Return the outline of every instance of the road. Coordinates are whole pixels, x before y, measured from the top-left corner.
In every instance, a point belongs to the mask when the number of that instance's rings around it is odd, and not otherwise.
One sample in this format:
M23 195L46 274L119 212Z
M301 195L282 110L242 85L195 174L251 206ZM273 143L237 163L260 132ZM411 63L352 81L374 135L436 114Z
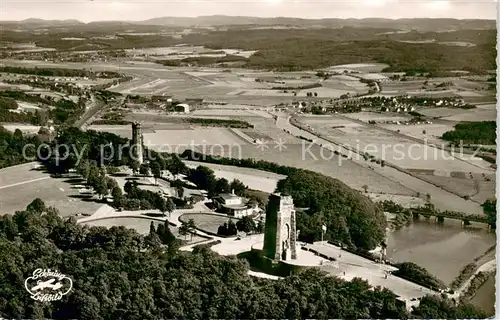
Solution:
M82 128L86 122L93 118L98 111L99 113L99 111L103 105L102 101L99 101L93 94L91 97L91 101L89 102L85 112L80 119L76 121L73 125L74 127L78 128Z

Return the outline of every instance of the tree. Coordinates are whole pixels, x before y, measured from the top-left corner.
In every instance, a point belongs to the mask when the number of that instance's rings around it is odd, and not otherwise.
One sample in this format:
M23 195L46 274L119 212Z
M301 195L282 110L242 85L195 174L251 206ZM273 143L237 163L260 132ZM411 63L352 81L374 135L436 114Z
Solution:
M150 234L156 233L156 229L154 221L151 221L150 226L149 234L152 235Z
M235 224L232 219L230 219L227 224L227 231L228 235L232 236L237 234L238 229L237 228Z
M127 211L128 210L132 210L132 211L136 210L140 210L141 206L141 201L138 199L131 199L126 202Z
M193 235L196 231L196 225L194 219L189 219L187 223L187 226L191 236L191 241L193 236Z
M131 160L129 165L132 170L134 175L138 172L140 165L138 161L136 160Z
M27 211L37 213L41 213L45 212L47 208L46 208L45 204L40 198L36 198L29 204L28 205L26 209Z
M265 225L263 221L261 220L260 219L257 225L256 232L259 233L263 233L265 230Z
M120 172L119 168L118 168L114 166L107 166L106 169L107 174L114 175Z
M161 240L156 232L151 234L149 234L145 239L145 244L147 248L151 248L155 250L157 250L159 249L161 244Z
M161 168L160 164L156 161L153 161L151 164L151 171L155 179L155 183L157 186L157 179L161 177Z
M134 181L127 181L124 186L124 190L126 193L130 195L131 194L137 189L137 183Z
M224 178L220 178L219 180L218 178L215 187L215 193L217 194L224 193L228 193L232 190L230 190L230 185L228 180Z
M100 173L98 168L97 165L96 165L92 163L89 168L89 172L87 182L89 185L93 186L96 184L100 177Z
M198 166L195 170L192 170L188 178L192 182L199 188L203 190L207 190L209 194L214 194L215 186L217 180L215 176L214 171L207 167L202 166Z
M496 203L496 199L489 199L484 202L482 206L484 214L486 214L488 223L492 228L492 229L496 229L497 212Z
M174 208L176 208L174 203L171 198L167 198L169 199L166 199L166 206L167 212L171 213L172 212L176 209Z
M157 208L165 217L165 213L168 212L167 203L167 201L166 200L162 198L159 202L157 206Z
M427 202L430 202L431 200L431 195L428 193L427 192L426 197Z
M181 186L176 188L177 192L177 197L181 199L183 198L184 192L184 188Z
M482 319L488 316L473 307L460 302L456 304L442 296L427 296L422 298L419 305L410 312L399 302L396 294L386 289L370 286L368 282L360 279L346 281L326 275L317 268L311 268L277 281L248 277L249 266L245 260L222 257L205 247L194 247L191 253L178 252L176 240L169 235L167 225L162 224L162 239L155 231L145 237L126 227L90 227L77 224L75 218L65 221L56 214L49 213L40 215L25 211L18 211L13 215L0 216L0 248L9 254L0 256L0 272L2 317L10 319L40 318L69 319L281 319L289 318L348 319L370 318L375 319L441 318L446 319ZM20 284L36 267L54 267L78 281L69 294L54 304L33 303ZM410 265L401 267L408 274L423 280L431 280L423 271L415 266ZM173 240L166 251L161 244Z
M78 168L77 166L77 171L83 178L88 184L88 180L90 172L90 164L88 160L86 160L79 164Z
M179 234L185 237L190 233L190 228L188 224L184 222L182 222L178 229Z
M101 198L107 194L108 193L108 189L105 177L101 176L99 176L95 182L95 183L93 186L95 191L99 196Z
M230 187L232 192L233 190L235 194L239 196L244 196L245 193L247 188L240 180L236 179L235 179L231 182Z
M238 231L241 231L247 233L247 234L252 233L256 231L257 227L254 221L251 217L247 216L244 217L236 222L236 226Z
M139 172L140 174L145 176L149 175L149 169L150 169L148 165L144 163L140 165Z
M163 244L170 246L176 241L176 237L173 234L170 229L169 222L167 221L166 220L163 226L163 232L160 238Z
M108 190L112 190L116 187L118 187L118 185L115 179L109 177L105 177L105 179L106 185Z
M117 186L113 187L111 194L113 198L113 202L115 206L121 206L121 205L123 202L123 194L121 188Z

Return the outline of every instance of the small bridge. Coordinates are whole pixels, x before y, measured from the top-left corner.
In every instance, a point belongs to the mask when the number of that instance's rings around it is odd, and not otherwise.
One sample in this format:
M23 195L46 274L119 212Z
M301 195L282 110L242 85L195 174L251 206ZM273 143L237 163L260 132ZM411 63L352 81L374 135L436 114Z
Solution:
M443 223L445 219L461 220L463 226L467 226L474 222L488 224L489 228L491 226L488 222L487 215L467 214L461 212L449 211L438 212L422 208L423 209L412 209L411 211L415 220L417 220L422 216L428 219L434 216L437 223Z

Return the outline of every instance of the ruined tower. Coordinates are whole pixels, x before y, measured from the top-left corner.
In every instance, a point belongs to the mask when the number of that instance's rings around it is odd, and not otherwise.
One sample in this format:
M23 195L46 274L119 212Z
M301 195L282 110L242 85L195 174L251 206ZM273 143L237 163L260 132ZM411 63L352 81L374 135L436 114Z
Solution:
M131 147L133 157L140 163L138 164L143 164L143 138L140 123L136 122L135 122L133 123L132 124L132 142Z
M296 223L294 206L292 197L278 194L272 194L269 198L266 215L264 242L263 252L265 256L271 259L280 261L281 260L297 259L296 232Z

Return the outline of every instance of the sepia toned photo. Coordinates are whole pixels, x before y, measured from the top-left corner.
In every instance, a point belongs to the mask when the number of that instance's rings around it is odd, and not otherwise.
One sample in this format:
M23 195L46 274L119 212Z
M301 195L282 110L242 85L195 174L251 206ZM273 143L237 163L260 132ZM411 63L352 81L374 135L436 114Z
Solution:
M498 2L493 0L184 0L53 0L0 0L0 319L156 320L161 319L496 319L497 119L497 54Z

